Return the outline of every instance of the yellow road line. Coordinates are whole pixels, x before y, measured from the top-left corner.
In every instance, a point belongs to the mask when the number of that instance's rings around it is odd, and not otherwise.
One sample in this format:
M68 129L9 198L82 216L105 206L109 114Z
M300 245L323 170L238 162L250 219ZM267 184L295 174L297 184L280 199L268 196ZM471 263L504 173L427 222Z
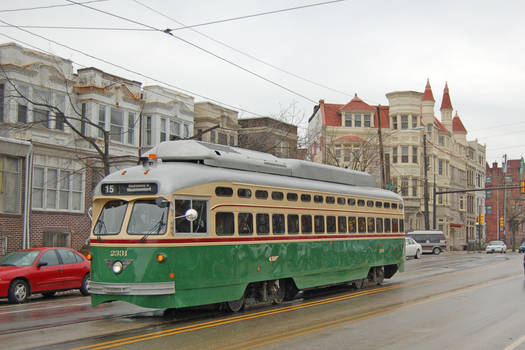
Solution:
M94 344L72 349L75 350L100 350L153 339L213 327L234 323L246 320L268 316L335 302L354 298L365 295L370 295L380 293L389 290L398 289L404 287L421 284L465 274L489 269L501 265L514 263L509 261L503 263L479 267L467 270L459 271L430 278L424 280L397 284L377 288L329 298L290 306L243 315L235 316L217 320L165 330L115 340Z

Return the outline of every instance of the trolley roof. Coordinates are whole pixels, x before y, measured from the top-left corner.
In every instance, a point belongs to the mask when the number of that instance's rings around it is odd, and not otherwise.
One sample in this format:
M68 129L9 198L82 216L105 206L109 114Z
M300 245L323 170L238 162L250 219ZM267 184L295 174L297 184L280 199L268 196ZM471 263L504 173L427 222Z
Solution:
M151 154L155 154L157 159L163 162L190 161L195 161L209 166L232 169L287 176L306 179L337 183L354 186L371 187L377 187L374 178L368 173L296 159L279 158L269 154L245 149L193 140L165 141L144 154L142 158L147 158Z

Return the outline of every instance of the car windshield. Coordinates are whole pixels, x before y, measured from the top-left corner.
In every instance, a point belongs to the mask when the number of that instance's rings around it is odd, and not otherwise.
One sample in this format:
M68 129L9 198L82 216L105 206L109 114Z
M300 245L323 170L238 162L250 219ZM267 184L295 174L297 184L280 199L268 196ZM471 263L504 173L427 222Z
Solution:
M145 235L160 234L165 234L167 226L169 209L169 204L162 206L157 205L154 200L138 200L134 203L127 231L130 234L141 234Z
M94 227L93 232L96 235L104 235L117 234L120 232L126 211L128 202L121 200L112 200L105 204Z
M33 264L38 255L39 255L40 251L36 250L34 251L21 251L13 252L4 257L0 259L0 266L29 266Z

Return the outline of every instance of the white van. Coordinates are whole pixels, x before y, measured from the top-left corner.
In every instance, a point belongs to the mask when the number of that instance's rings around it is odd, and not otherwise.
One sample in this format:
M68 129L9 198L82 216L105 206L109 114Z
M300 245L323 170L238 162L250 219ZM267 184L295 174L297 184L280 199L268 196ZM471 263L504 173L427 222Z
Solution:
M424 253L428 253L439 254L443 251L446 251L446 237L442 231L413 231L407 233L406 236L411 237L418 243L420 243L422 247Z

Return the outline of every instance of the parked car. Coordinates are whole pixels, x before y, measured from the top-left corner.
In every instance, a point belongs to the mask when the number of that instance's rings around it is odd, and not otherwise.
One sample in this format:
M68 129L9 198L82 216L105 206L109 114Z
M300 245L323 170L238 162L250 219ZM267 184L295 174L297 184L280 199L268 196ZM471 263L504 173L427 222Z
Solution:
M507 248L506 244L502 241L490 241L486 247L486 253L493 253L497 252L502 253L506 253Z
M422 252L422 248L421 244L417 243L414 239L410 237L406 237L405 240L405 255L407 258L409 257L413 257L418 260L421 256Z
M89 295L87 288L90 272L90 263L83 255L72 249L63 247L46 247L21 250L13 252L0 259L0 298L7 297L10 303L24 303L30 295L36 293L41 293L45 296L52 296L58 291L77 289L84 295Z
M525 241L523 241L520 246L519 248L519 252L521 253L525 253Z
M436 255L440 254L442 251L446 251L447 247L447 243L445 235L442 231L431 231L426 230L422 231L416 231L408 232L406 236L413 238L416 242L421 244L423 253L432 253Z

